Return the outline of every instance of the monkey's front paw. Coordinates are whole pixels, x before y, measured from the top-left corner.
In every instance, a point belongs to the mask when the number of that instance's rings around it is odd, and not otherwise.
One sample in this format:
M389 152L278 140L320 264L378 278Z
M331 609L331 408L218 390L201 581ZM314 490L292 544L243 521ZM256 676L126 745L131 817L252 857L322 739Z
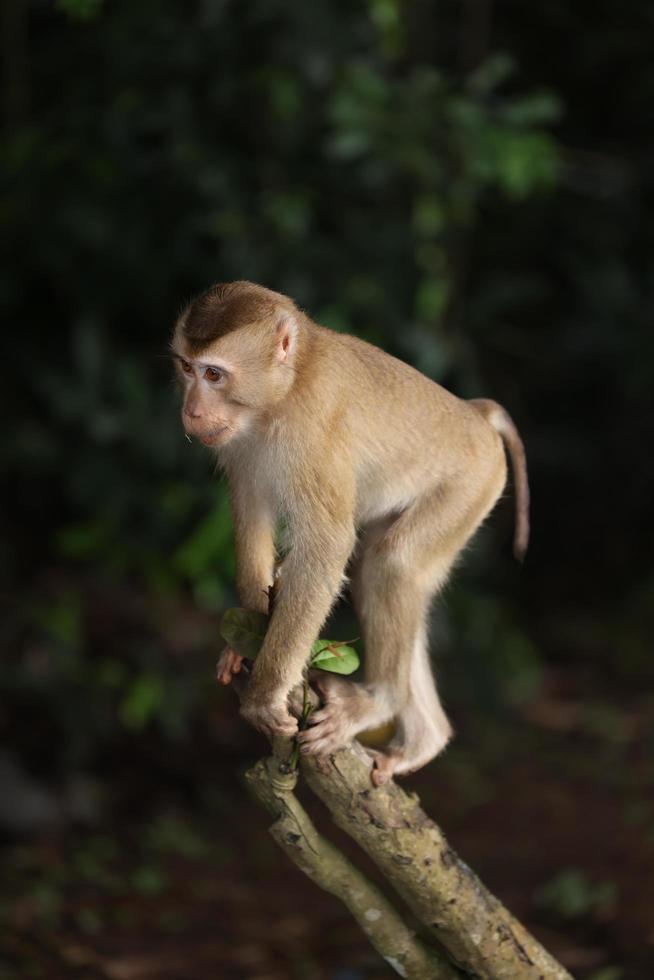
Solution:
M285 703L270 703L262 704L258 702L250 702L246 700L242 703L240 712L243 717L258 730L270 737L277 735L293 736L297 731L297 721L289 713Z

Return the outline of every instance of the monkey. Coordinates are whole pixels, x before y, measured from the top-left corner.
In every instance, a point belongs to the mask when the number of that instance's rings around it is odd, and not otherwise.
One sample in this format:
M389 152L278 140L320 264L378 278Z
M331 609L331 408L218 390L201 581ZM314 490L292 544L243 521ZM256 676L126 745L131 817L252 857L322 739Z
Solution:
M393 721L395 733L386 747L372 750L372 783L378 787L394 776L418 770L443 750L453 733L436 691L428 654L427 617L432 599L442 588L459 555L501 495L507 479L506 449L512 464L516 502L515 555L522 560L529 538L529 492L524 445L507 411L489 399L462 400L409 365L361 339L317 325L289 297L246 281L215 284L189 303L176 322L171 347L183 391L181 414L184 431L214 451L227 480L236 551L236 586L242 606L267 614L277 555L276 527L283 520L291 544L282 562L268 628L241 703L241 715L265 735L297 735L302 754L327 755L349 743L357 734ZM364 681L324 674L318 684L322 702L301 732L288 707L289 694L304 677L311 647L346 582L361 626L364 649ZM226 648L217 667L218 680L226 684L241 668L242 658Z

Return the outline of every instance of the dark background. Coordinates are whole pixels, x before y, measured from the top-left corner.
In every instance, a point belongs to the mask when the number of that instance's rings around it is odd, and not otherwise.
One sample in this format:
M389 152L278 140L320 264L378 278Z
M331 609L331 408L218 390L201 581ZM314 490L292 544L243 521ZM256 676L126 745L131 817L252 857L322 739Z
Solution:
M300 0L141 0L3 0L3 110L0 293L3 315L3 466L0 769L2 977L188 980L206 975L253 980L366 980L391 976L335 900L319 892L278 854L239 776L265 749L265 742L239 720L235 698L212 683L221 610L235 603L231 533L224 492L209 455L182 439L166 346L180 305L213 282L245 277L290 294L319 321L377 342L464 397L491 396L507 406L525 438L533 493L532 546L522 569L511 559L512 500L501 502L434 608L434 664L458 736L443 758L407 781L475 870L579 978L645 980L654 974L654 704L652 519L654 226L650 217L653 196L654 12L644 1L563 3ZM354 635L346 603L326 634Z

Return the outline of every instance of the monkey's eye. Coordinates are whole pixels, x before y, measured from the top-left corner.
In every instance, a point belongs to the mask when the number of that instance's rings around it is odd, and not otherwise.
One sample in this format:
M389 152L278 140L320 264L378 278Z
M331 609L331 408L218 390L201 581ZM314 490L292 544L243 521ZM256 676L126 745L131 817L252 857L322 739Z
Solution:
M188 374L192 373L192 367L189 362L179 357L179 363L184 373Z
M213 367L206 367L204 374L204 378L208 381L212 383L217 383L223 380L224 376L224 372L217 368Z

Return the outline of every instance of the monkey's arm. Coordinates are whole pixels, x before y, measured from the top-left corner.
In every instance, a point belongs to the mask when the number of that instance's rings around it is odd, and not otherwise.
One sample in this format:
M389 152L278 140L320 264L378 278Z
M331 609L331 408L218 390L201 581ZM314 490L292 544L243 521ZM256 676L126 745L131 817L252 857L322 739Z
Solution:
M342 585L345 567L355 543L353 495L347 473L343 475L343 480L338 486L338 474L332 471L329 488L321 485L320 478L298 491L297 499L303 502L290 520L292 547L283 564L275 599L275 606L261 652L256 660L241 712L253 725L268 734L292 734L298 726L287 710L287 695L301 680L310 650Z
M249 498L236 479L231 479L230 502L235 533L237 590L242 607L268 614L268 589L272 585L275 556L273 520L268 508L262 502ZM244 658L228 647L224 647L216 668L216 678L221 685L229 685L234 675L240 672Z
M236 557L236 582L238 595L242 606L248 609L268 614L268 589L273 583L275 555L274 532L274 519L268 507L264 502L252 498L236 480L231 480L230 503L234 528Z

